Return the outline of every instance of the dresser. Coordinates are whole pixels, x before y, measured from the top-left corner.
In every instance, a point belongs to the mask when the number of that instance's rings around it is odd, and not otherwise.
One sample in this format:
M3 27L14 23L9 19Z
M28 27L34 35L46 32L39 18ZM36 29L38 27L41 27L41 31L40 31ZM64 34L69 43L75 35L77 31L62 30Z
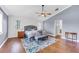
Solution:
M24 31L18 31L18 38L24 38Z

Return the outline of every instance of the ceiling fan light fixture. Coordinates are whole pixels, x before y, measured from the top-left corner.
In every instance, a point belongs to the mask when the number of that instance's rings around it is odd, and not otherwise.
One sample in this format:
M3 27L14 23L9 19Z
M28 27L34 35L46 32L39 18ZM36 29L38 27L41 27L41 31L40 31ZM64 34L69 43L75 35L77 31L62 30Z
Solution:
M42 5L42 12L41 12L37 14L41 14L39 15L45 17L47 16L52 14L48 12L45 12L44 7L46 5Z
M45 15L40 15L43 16Z

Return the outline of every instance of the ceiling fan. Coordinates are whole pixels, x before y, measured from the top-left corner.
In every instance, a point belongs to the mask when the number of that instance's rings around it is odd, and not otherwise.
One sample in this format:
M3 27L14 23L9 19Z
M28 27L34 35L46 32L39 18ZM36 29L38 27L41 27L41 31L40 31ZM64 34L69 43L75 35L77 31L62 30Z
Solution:
M44 16L45 17L49 15L51 15L51 13L47 12L45 12L44 7L44 5L42 5L42 12L38 12L36 13L40 15L38 16Z

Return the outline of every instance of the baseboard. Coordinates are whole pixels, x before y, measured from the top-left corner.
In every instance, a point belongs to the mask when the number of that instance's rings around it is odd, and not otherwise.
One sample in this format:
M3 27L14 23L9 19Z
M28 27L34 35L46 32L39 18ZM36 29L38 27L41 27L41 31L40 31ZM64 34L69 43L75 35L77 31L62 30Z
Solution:
M0 49L8 39L7 37L2 43L0 46Z
M17 37L8 37L8 39L19 38Z

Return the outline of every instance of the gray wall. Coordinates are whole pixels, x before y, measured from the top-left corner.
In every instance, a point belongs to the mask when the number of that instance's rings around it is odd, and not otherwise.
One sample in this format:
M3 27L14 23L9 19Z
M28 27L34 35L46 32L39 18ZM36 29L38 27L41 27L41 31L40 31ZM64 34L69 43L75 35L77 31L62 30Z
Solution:
M8 35L8 16L4 13L2 9L0 7L1 12L2 10L3 18L3 22L2 20L3 24L2 22L3 31L2 29L3 32L0 36L0 46L4 40L5 40Z
M63 32L77 32L78 34L78 40L79 38L79 5L75 5L75 7L73 4L73 6L69 8L58 14L52 17L46 21L45 21L44 25L45 24L44 26L45 30L49 31L47 32L55 33L53 32L54 30L54 26L53 28L54 24L54 20L62 19L63 21Z

